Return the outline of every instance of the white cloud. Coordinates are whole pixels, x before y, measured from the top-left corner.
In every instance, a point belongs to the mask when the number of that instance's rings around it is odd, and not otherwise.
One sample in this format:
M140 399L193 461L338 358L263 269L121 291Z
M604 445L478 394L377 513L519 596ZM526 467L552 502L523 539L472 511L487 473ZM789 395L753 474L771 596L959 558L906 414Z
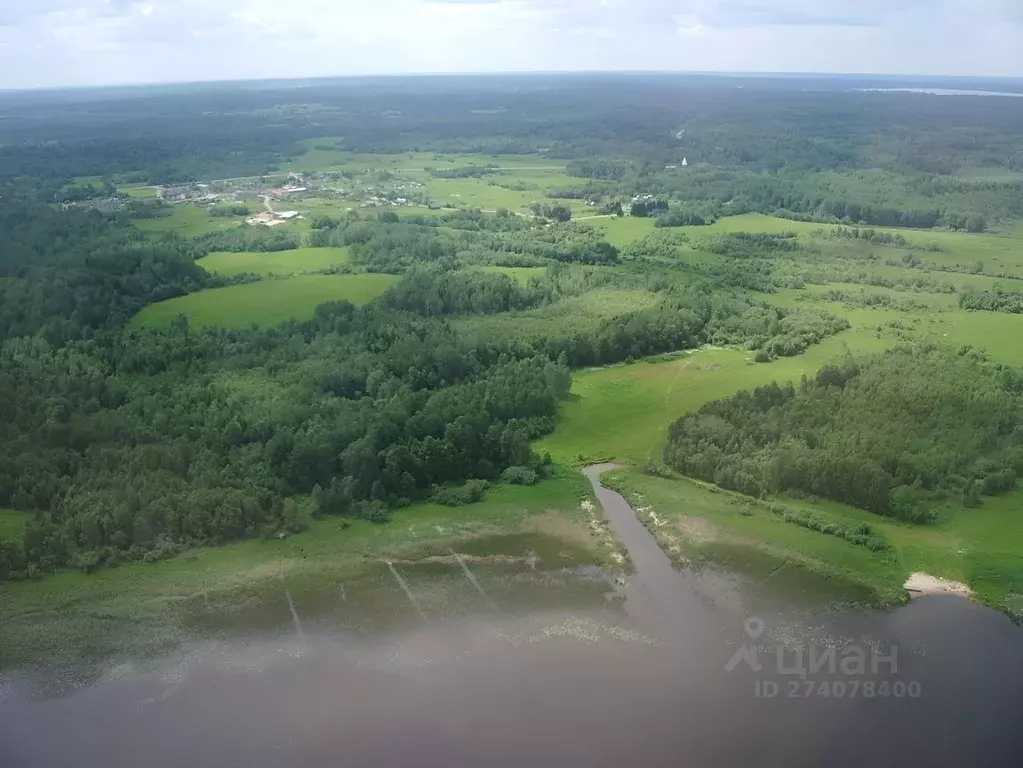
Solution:
M1023 76L1023 4L1017 0L974 0L968 5L955 0L661 0L286 0L0 0L0 87L410 72L612 69L888 72Z

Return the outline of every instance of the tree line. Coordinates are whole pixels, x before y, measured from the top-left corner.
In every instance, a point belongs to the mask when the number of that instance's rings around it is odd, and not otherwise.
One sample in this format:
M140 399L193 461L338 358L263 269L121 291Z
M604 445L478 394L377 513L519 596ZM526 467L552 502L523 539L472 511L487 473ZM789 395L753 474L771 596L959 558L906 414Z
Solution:
M1014 489L1023 467L1023 409L1023 378L1017 370L991 363L973 349L922 348L893 350L885 354L824 367L812 380L804 378L799 386L776 383L708 404L672 424L664 454L665 462L682 473L754 496L803 491L913 523L933 522L944 503L952 502L974 507L985 497Z

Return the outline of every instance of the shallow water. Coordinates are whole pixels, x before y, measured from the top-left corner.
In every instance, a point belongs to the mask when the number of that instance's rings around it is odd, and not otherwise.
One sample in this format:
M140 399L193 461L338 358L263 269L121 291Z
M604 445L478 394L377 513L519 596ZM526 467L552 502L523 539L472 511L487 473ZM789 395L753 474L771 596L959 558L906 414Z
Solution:
M575 568L536 570L517 564L465 564L476 577L470 581L458 561L420 566L393 562L425 617L424 622L384 563L371 584L304 589L292 583L256 632L243 610L245 632L232 632L230 617L222 621L223 636L151 665L113 667L99 683L65 696L38 696L17 680L0 689L0 766L239 766L506 765L607 766L850 765L1023 765L1023 632L998 614L957 598L925 597L895 611L835 615L753 601L727 582L711 584L677 573L619 495L597 486L597 494L636 568L621 586L597 572ZM844 655L852 647L868 658L893 658L861 673L823 664L815 673L794 660ZM387 605L387 620L371 619L374 605Z

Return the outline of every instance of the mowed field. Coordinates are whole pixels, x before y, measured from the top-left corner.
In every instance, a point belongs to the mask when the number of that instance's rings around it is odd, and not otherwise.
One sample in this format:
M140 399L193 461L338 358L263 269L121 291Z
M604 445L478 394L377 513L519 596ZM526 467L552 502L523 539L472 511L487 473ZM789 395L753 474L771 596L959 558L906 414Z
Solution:
M140 186L131 185L118 187L118 192L133 198L142 199L151 199L157 197L157 188L153 186Z
M289 319L307 319L313 316L316 306L329 301L346 300L358 305L368 303L398 281L399 276L378 274L357 274L353 275L302 275L284 279L273 279L201 291L154 304L144 308L132 321L132 327L156 327L168 325L179 315L184 315L192 324L242 328L252 326L269 327Z
M156 233L171 232L186 238L194 237L208 233L236 227L244 220L245 216L233 217L219 217L211 216L204 207L186 204L173 206L170 216L152 219L145 219L135 220L134 225L139 229L147 232Z
M453 179L435 179L425 175L420 179L433 201L440 205L461 208L479 209L492 212L502 208L521 213L528 211L530 204L536 201L545 204L560 203L569 207L574 217L580 219L588 214L592 215L592 209L586 206L584 201L575 199L553 200L546 195L549 190L558 187L576 186L585 183L585 179L568 176L560 171L530 169L521 170L510 170L479 178Z
M275 275L292 275L318 271L349 262L349 252L347 248L328 248L306 248L268 253L260 252L219 252L211 253L196 262L209 272L227 276L242 274Z

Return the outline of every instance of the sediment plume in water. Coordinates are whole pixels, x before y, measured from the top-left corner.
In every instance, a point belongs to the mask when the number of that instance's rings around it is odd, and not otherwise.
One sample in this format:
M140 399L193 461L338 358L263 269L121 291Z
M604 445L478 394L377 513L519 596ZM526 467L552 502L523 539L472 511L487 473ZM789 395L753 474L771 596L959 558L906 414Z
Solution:
M398 583L401 587L421 618L426 621L426 617L407 584L394 567L392 561L386 561L387 566Z

